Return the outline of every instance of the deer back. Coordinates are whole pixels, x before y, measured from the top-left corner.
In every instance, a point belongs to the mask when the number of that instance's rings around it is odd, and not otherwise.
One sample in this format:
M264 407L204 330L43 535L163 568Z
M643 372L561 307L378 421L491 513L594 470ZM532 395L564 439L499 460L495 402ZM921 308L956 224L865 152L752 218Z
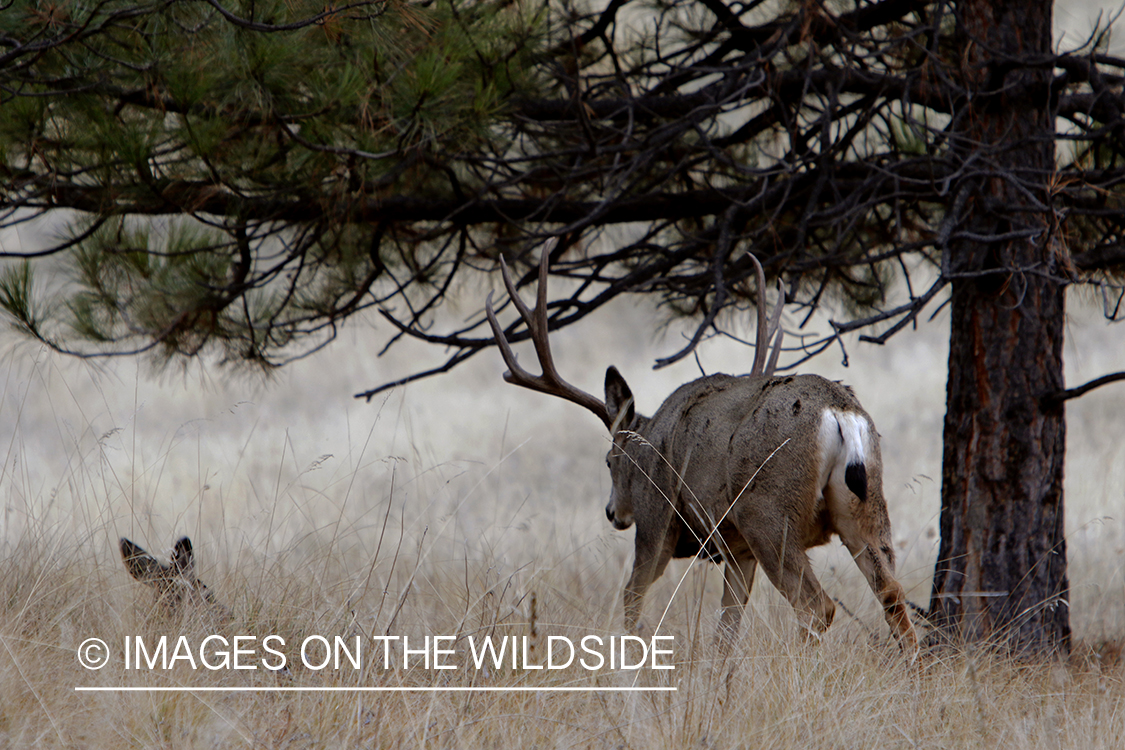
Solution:
M834 530L832 511L876 519L863 525L882 535L886 515L880 479L881 467L877 436L870 419L849 388L815 375L784 377L715 375L698 379L678 388L649 420L637 419L636 432L640 438L621 442L630 460L621 464L614 482L618 505L629 502L640 533L659 533L659 528L642 531L642 526L665 527L674 522L686 523L703 538L722 518L729 529L739 517L782 539L786 533L805 548L826 542ZM833 470L847 472L848 456L839 454L845 447L842 432L845 428L859 430L862 447L862 477L853 468L849 486L857 485L848 501L856 507L829 509L822 492ZM873 513L863 513L868 503Z

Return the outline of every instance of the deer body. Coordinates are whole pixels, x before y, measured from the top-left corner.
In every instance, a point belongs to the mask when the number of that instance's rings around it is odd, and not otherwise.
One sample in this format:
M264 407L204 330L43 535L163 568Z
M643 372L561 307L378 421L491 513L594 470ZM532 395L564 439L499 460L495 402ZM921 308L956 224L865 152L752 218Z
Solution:
M714 560L717 551L726 564L722 619L725 631L735 631L758 565L792 604L805 628L818 635L830 625L835 607L816 580L805 550L826 543L836 533L848 548L882 604L893 633L910 642L917 641L906 610L904 591L894 578L894 552L881 480L882 468L877 434L871 421L849 388L815 375L784 377L709 375L678 388L651 418L627 414L608 460L614 486L606 514L617 529L637 525L634 568L625 592L626 627L637 629L643 595L672 558L701 552ZM621 416L616 406L632 399L622 378L613 370L607 374L607 406L612 417Z
M672 557L698 556L725 563L721 635L725 646L736 631L758 566L790 602L807 632L817 637L831 624L835 607L815 577L805 552L839 534L882 606L891 631L912 658L918 653L918 638L909 617L903 589L895 578L891 531L882 486L882 468L878 432L850 388L814 375L772 377L782 336L778 325L783 297L767 322L764 275L758 265L759 302L757 352L750 376L711 375L689 382L673 392L650 418L638 415L629 387L614 366L606 371L604 402L564 381L555 368L547 340L548 324L546 292L548 253L545 249L540 264L538 299L534 312L523 303L502 263L504 283L532 338L544 374L536 376L519 366L488 299L486 313L509 371L504 376L508 382L569 400L595 413L609 429L613 443L607 459L613 485L606 515L618 530L636 525L634 568L623 593L626 628L637 630L644 594ZM773 354L765 358L774 327L778 332Z

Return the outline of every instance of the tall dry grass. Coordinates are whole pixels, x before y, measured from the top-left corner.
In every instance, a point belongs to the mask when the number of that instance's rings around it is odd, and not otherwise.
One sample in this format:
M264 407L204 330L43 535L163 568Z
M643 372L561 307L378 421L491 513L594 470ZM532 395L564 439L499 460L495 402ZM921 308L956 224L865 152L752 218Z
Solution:
M649 626L672 601L660 631L675 636L674 672L599 673L574 668L552 672L468 667L451 671L383 669L379 659L368 659L362 669L303 669L294 658L285 672L188 669L125 671L117 657L106 669L91 673L79 668L74 651L80 641L94 635L116 646L127 636L185 635L196 644L207 634L280 635L291 645L312 634L369 637L375 635L531 636L542 660L547 635L615 634L622 559L593 544L575 550L546 545L525 564L507 563L495 540L470 539L437 523L420 527L394 492L370 524L293 539L268 551L244 546L226 560L220 544L197 545L212 560L201 573L233 614L226 622L194 609L179 617L164 613L147 590L127 578L113 549L98 539L110 532L108 521L81 540L57 528L24 534L7 549L0 572L4 608L0 621L0 745L11 747L398 747L905 747L1120 748L1125 742L1125 670L1114 654L1097 654L1083 641L1070 663L1024 666L1001 662L982 652L932 655L913 668L904 663L876 618L838 623L818 646L799 640L788 608L761 581L733 656L725 660L712 645L718 577L702 564L671 571L650 598ZM397 686L620 686L634 684L676 686L675 694L275 693L75 694L73 686L312 687Z
M725 659L712 646L722 579L714 565L676 561L647 598L647 625L675 637L673 671L473 669L466 654L469 636L529 636L540 660L550 635L620 635L620 592L631 561L631 533L612 532L601 515L608 489L602 428L581 410L501 384L496 358L474 362L449 379L418 385L366 406L347 394L416 364L376 360L364 351L365 330L324 358L297 368L272 385L185 377L155 382L127 364L115 370L91 368L19 346L8 352L0 402L0 524L0 746L117 747L510 747L888 747L1117 748L1125 746L1125 681L1118 648L1125 628L1125 536L1119 516L1125 488L1122 392L1104 389L1067 408L1070 422L1067 488L1075 657L1066 663L1015 666L979 652L933 655L914 668L904 664L862 579L838 543L816 552L813 563L825 588L846 607L819 646L803 644L787 603L759 576L737 648ZM944 334L939 325L906 335L881 352L854 351L847 371L822 358L815 369L853 384L884 437L887 488L902 580L914 602L925 605L936 546ZM675 385L698 374L694 363L656 374L638 366L669 345L634 339L647 311L622 309L619 327L592 344L589 329L558 336L556 356L584 387L593 389L610 360L622 366L649 413ZM125 637L185 636L196 645L210 633L286 638L287 670L124 670L120 653ZM125 535L161 555L185 532L194 539L200 576L232 614L228 620L203 611L171 616L122 567L116 540ZM624 686L676 686L671 693L75 693L74 686L311 687L399 686L448 687ZM1120 334L1075 304L1067 374L1072 383L1124 366ZM458 670L382 669L371 637L454 635ZM367 656L362 669L310 670L299 665L293 647L309 635L361 637ZM116 651L109 666L93 673L80 668L74 650L87 637L101 637ZM707 371L745 369L746 351L710 341L700 356Z

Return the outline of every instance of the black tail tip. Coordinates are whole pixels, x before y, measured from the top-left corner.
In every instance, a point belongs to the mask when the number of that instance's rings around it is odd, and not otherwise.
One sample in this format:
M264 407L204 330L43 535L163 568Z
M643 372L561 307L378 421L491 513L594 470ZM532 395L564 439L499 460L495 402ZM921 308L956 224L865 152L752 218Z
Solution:
M863 463L851 463L846 467L845 474L845 482L847 486L857 497L862 502L867 501L867 477L866 468Z

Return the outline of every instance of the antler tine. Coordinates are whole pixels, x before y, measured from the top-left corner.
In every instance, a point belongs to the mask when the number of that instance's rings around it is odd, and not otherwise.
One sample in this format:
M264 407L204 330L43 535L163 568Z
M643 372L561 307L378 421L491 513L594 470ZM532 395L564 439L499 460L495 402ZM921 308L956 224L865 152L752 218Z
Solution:
M776 330L776 334L768 362L763 373L768 376L772 376L776 369L781 349L784 332L780 325L780 319L785 300L784 287L779 277L778 281L779 297L776 306L770 318L768 330L772 333Z
M544 245L540 258L536 302L532 320L525 318L532 333L532 340L545 378L558 384L569 387L562 379L555 368L548 340L547 288L550 252L556 243L550 242ZM506 268L502 267L502 273L506 274Z
M757 332L755 346L755 355L753 364L750 375L758 375L763 374L766 364L770 333L768 327L767 309L765 297L765 277L763 267L755 255L751 252L748 254L755 267L758 281L757 308Z
M509 370L503 376L506 382L521 384L516 380L530 380L534 378L531 374L524 370L518 365L516 357L509 344L496 318L492 305L492 294L491 290L486 298L485 309L486 315L503 359Z
M505 361L510 370L503 375L506 382L550 393L548 389L550 379L560 380L554 368L549 348L540 344L541 340L545 343L547 334L546 293L547 260L550 249L548 245L543 251L540 262L539 287L534 311L529 309L517 291L504 258L499 257L503 282L511 300L527 326L544 372L544 376L535 376L518 365L517 359L499 325L491 308L491 291L486 301L486 312Z
M492 303L492 291L486 296L485 312L503 359L509 369L503 376L506 382L540 390L540 386L531 384L541 380L518 365L517 359L495 315ZM533 323L533 315L518 294L508 271L507 265L501 255L500 262L503 282L511 300L534 338L537 330Z
M514 305L527 326L543 372L540 376L534 375L518 365L517 359L494 313L490 293L486 299L485 312L504 360L509 369L503 376L506 382L563 398L584 407L599 417L608 429L613 425L604 402L563 380L555 368L548 340L547 291L549 256L552 245L548 244L542 251L539 269L539 283L535 308L530 311L518 293L502 257L500 261L504 284Z

